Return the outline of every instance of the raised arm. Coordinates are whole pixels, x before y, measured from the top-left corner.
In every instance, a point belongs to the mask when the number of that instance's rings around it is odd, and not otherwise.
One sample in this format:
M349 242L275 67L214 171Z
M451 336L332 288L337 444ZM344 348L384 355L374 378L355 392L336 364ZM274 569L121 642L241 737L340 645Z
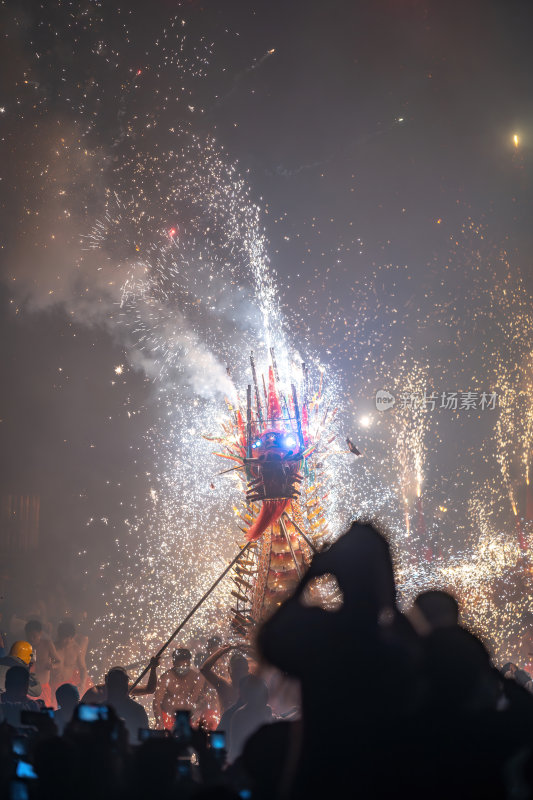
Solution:
M234 647L233 645L226 645L209 656L200 668L200 672L209 683L219 692L222 686L222 690L229 687L229 682L215 673L213 668L218 661Z
M158 684L154 695L153 706L153 711L157 727L161 727L163 723L162 710L162 704L168 685L168 673L165 673L161 678Z
M52 669L55 665L60 663L61 659L55 647L53 640L50 638L47 639L49 650L49 657L51 664Z
M155 693L157 685L157 668L159 664L159 659L152 658L150 662L150 670L147 683L145 686L136 686L130 693L131 696L143 696Z
M77 667L79 671L80 677L80 690L84 692L87 676L87 670L85 658L85 654L86 646L84 650L80 645L78 650L77 659Z

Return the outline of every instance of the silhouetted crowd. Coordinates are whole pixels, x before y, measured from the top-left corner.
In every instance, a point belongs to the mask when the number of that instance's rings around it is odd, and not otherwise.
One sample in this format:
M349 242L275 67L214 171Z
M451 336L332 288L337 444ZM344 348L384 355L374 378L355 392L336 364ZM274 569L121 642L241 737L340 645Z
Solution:
M391 557L386 539L373 526L356 524L327 550L316 555L296 590L260 628L255 645L226 646L213 639L196 660L186 646L174 650L171 668L157 678L158 661L153 659L146 685L133 686L124 667L111 668L101 686L86 685L86 674L72 628L61 630L55 644L41 646L41 673L34 668L39 660L39 622L28 621L24 639L16 640L0 661L0 796L16 800L78 798L257 798L411 798L415 800L471 798L522 800L533 797L533 684L529 673L510 662L497 670L480 640L459 625L458 604L451 595L435 590L418 595L408 617L399 611ZM155 727L151 727L146 708L134 698L151 696Z

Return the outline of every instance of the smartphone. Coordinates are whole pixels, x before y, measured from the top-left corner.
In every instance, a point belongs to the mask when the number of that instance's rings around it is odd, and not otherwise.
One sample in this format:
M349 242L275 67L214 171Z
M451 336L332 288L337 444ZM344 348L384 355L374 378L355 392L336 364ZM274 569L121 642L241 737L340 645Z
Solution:
M100 705L80 704L77 708L77 720L90 723L109 719L109 707L105 705Z
M217 730L209 732L209 741L211 749L218 750L225 750L226 744L226 735L224 731L218 731Z
M50 708L44 708L40 711L22 710L20 714L21 725L28 725L39 728L47 718L54 719L54 711Z
M20 757L22 756L26 756L28 752L28 739L23 736L18 736L13 738L12 743L12 749L14 754Z
M16 777L22 779L37 779L37 775L34 770L33 766L28 762L21 760L17 764L16 773Z
M138 737L139 741L145 741L149 739L159 739L168 738L169 734L167 730L157 730L146 728L138 728Z
M180 740L190 740L192 733L190 721L191 715L190 709L176 709L175 714L175 721L173 729L173 735Z
M9 787L9 800L30 800L30 794L28 785L24 781L20 780L11 780Z
M191 763L190 758L186 757L179 757L177 763L177 771L178 777L183 779L191 777Z

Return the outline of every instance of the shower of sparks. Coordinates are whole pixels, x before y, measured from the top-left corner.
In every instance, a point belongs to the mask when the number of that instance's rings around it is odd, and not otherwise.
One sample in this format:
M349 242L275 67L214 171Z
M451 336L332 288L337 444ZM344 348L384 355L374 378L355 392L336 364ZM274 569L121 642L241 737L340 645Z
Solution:
M264 372L271 346L276 350L281 383L289 385L302 360L310 364L332 407L345 408L374 387L384 386L396 396L395 408L384 414L359 413L355 419L365 457L356 461L337 451L327 458L328 498L325 510L330 531L337 536L353 517L373 518L387 526L393 544L402 603L406 606L418 591L436 585L454 592L463 604L465 621L482 635L497 657L516 646L532 596L508 588L524 577L524 525L517 537L518 502L514 483L528 481L532 420L529 361L531 341L527 297L505 253L484 252L485 232L469 220L457 238L452 237L442 300L417 306L420 340L394 336L402 318L392 290L386 288L396 274L409 270L391 265L377 270L368 286L354 288L355 320L338 320L324 293L323 324L335 329L344 321L344 336L326 351L350 353L357 373L355 392L347 391L343 374L316 354L302 316L291 315L291 331L283 313L277 281L269 262L261 211L238 167L210 135L197 135L191 122L173 125L170 151L127 151L118 163L115 186L107 194L106 211L84 244L97 255L100 270L115 275L121 293L113 318L126 332L130 362L156 381L161 416L157 427L147 433L154 459L151 511L128 522L129 536L120 545L123 573L107 600L109 613L96 624L111 632L107 642L115 660L122 651L124 661L147 657L218 575L238 547L241 486L235 471L219 478L215 455L202 434L213 434L224 421L224 401L239 402L249 381L246 354L253 348ZM447 412L461 438L459 407L440 401L447 387L459 396L473 389L486 395L498 389L500 402L487 419L485 440L479 456L491 469L480 487L474 452L454 475L446 475L438 456L446 446L440 426ZM229 582L224 581L191 624L187 637L207 631L229 635ZM464 284L471 315L466 319L453 293L466 264L471 279ZM430 359L424 330L434 330L442 344L442 359ZM511 524L503 506L494 465L498 465L511 506ZM485 337L476 350L475 332L497 329L500 352ZM347 417L341 411L336 422L339 435ZM520 351L519 363L510 362L508 354ZM481 496L490 496L490 512L486 512ZM450 525L464 543L452 542ZM312 290L302 303L301 314L314 294ZM500 314L491 311L497 296Z
M341 443L350 435L362 458L333 447L324 459L328 495L325 510L332 537L342 532L354 517L375 518L390 531L403 606L420 590L437 585L457 593L467 622L482 634L498 658L517 652L533 602L531 562L533 503L529 495L533 421L533 321L531 298L511 256L492 245L486 228L471 220L450 235L447 259L428 263L420 286L408 266L366 260L364 232L351 231L328 251L321 241L322 218L311 217L293 239L291 257L316 260L305 275L276 276L269 262L270 250L265 231L267 208L254 197L253 178L217 143L202 101L202 81L210 69L212 39L190 36L182 8L155 36L152 45L137 53L130 15L124 12L123 37L107 41L101 2L82 7L66 2L34 24L45 40L82 42L84 50L71 71L61 64L63 76L51 111L44 89L32 74L49 58L51 71L58 70L57 49L37 46L19 89L42 148L28 172L35 181L35 208L26 208L33 243L47 253L76 248L75 273L33 271L32 280L49 302L62 302L73 322L107 326L124 346L124 362L113 371L124 380L134 371L143 371L152 383L159 419L145 434L153 459L146 501L125 510L124 530L108 536L108 557L95 568L88 545L82 557L106 608L95 624L93 662L101 674L110 664L148 658L217 576L238 548L241 487L235 472L223 477L208 436L221 429L230 403L243 398L249 378L248 353L254 349L261 373L274 347L282 384L287 385L305 360L331 409L339 409L332 428ZM184 634L228 632L228 583L223 581ZM441 406L442 393L499 395L494 409ZM382 413L372 405L378 388L396 396L394 407ZM276 223L290 241L290 208ZM274 47L255 59L250 76L275 52ZM81 249L71 240L73 227L84 234ZM289 285L297 287L297 302L286 303ZM129 397L124 415L141 413ZM61 108L68 108L75 124L64 123ZM365 260L364 270L356 279L355 260ZM439 217L431 222L444 231L446 220ZM36 215L52 221L35 228ZM435 407L418 402L436 395ZM402 396L418 396L408 408Z

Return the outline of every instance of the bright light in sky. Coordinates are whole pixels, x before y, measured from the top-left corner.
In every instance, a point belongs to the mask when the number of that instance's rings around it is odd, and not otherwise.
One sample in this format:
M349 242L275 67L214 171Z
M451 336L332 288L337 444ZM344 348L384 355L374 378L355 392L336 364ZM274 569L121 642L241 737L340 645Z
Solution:
M360 423L362 427L367 428L371 425L372 421L372 418L368 415L363 415L360 419Z
M513 142L515 147L518 147L520 142L519 135L515 133L513 136Z

